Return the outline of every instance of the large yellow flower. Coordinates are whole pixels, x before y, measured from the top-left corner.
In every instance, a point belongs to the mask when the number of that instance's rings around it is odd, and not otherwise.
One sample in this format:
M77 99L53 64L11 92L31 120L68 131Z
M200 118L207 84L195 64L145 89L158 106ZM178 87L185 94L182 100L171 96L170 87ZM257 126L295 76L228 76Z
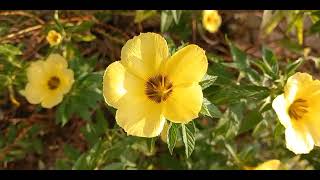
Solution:
M121 60L113 63L108 66L105 72L103 82L103 92L105 100L107 104L116 108L116 120L119 126L123 128L129 135L144 137L154 137L160 134L167 119L176 123L186 123L197 117L202 105L203 97L202 90L199 83L207 71L208 62L204 50L195 45L189 45L183 48L170 57L166 40L158 34L152 33L143 33L128 41L121 50Z
M51 54L46 61L41 60L34 62L29 66L27 70L27 74L28 82L25 89L25 96L31 104L37 104L41 103L42 106L46 108L51 108L61 102L63 98L63 95L69 92L71 88L74 81L74 76L73 71L67 68L67 61L63 57L58 54Z
M202 23L205 29L210 32L213 33L217 32L220 26L222 21L220 16L217 10L204 10L203 12Z
M55 31L56 30L50 30L52 31L48 31L50 32L48 33L46 38L48 42L51 46L54 46L60 44L62 40L62 38L61 34Z
M274 160L269 160L258 165L259 166L253 167L245 167L245 170L279 170L281 163L279 160L273 159Z
M273 108L277 114L280 121L282 125L286 128L285 132L286 144L287 148L297 154L304 154L308 153L313 149L314 145L320 146L320 80L313 80L309 74L303 73L298 72L292 76L288 79L284 89L284 93L275 98L272 104Z

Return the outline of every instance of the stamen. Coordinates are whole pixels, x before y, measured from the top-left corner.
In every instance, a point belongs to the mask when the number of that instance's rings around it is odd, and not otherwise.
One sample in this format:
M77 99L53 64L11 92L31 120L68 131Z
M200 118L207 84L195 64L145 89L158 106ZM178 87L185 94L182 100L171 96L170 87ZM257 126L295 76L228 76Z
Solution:
M145 93L148 97L148 98L157 103L160 103L164 101L169 97L172 92L172 84L168 79L166 76L161 75L157 75L157 76L152 77L147 81L146 86Z
M288 113L290 117L296 120L298 120L302 119L302 118L305 114L306 113L308 112L308 108L307 101L302 99L298 99L294 101L289 108Z
M50 90L53 90L58 88L60 84L60 79L58 77L54 76L50 78L48 82L48 86Z

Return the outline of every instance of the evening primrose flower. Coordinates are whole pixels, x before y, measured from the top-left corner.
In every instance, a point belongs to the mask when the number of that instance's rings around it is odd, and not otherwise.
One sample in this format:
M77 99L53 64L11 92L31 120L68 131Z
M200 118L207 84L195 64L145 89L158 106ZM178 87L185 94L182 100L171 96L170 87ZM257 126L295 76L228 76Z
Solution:
M27 70L27 76L28 82L25 89L25 96L28 101L32 104L37 104L41 103L42 107L47 108L51 108L61 102L63 98L63 95L69 92L74 82L74 74L72 70L67 68L67 61L61 55L57 54L51 54L45 61L41 60L31 63Z
M220 16L217 10L204 10L203 12L202 23L205 29L210 32L213 33L217 32L220 26L222 21Z
M262 163L255 167L245 167L246 170L279 170L281 163L279 160L273 159L274 160L270 160Z
M197 117L202 105L203 97L202 90L199 83L206 73L208 64L205 51L196 45L189 45L181 49L170 57L167 43L165 39L158 34L152 33L142 33L127 42L121 50L121 60L112 63L106 69L103 80L103 94L107 104L117 109L115 118L118 125L124 129L128 135L144 137L153 137L158 136L161 132L167 119L172 122L179 123L187 123Z
M299 72L288 78L287 82L284 89L284 93L276 97L273 102L272 106L276 113L281 123L285 128L285 132L286 144L287 148L296 154L304 154L308 153L313 149L314 145L320 146L320 109L320 80L313 80L311 75L304 73Z
M54 46L60 44L62 40L62 38L61 34L55 31L56 30L53 30L49 31L49 32L46 38L48 42L51 46Z

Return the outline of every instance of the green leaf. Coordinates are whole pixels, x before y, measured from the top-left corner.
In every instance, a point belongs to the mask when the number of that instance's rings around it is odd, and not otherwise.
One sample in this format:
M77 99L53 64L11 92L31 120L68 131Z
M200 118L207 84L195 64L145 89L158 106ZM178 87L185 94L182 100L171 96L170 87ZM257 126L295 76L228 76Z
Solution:
M309 33L316 33L320 32L320 21L317 21L316 23L311 26L309 31L311 32Z
M303 43L303 39L304 23L304 18L305 17L301 16L295 21L296 32L298 41L301 46Z
M66 110L66 106L67 102L65 101L61 103L58 107L56 113L56 119L55 119L57 124L61 123L62 127L63 126L68 122L69 116L69 115Z
M202 114L208 116L212 118L219 118L223 115L222 114L218 108L207 99L205 98L203 98L203 102L201 111L199 112Z
M173 151L177 141L178 135L178 131L179 125L175 123L170 122L168 129L167 136L167 143L170 154L172 155Z
M68 144L65 144L64 147L64 153L69 159L73 160L77 160L81 154L79 150Z
M22 53L20 49L12 45L8 44L1 44L0 47L0 54L6 55L7 56L11 56L22 55Z
M154 152L156 139L158 138L155 137L147 139L147 143L149 151L151 154Z
M241 122L239 131L239 135L241 133L243 133L254 128L263 118L261 114L258 110L258 108L257 108L253 110L247 113L247 114Z
M233 60L238 68L239 68L240 71L245 71L249 68L250 68L249 60L248 59L246 53L245 53L237 47L229 40L227 39L229 38L226 38L230 48L231 53Z
M303 54L303 50L304 50L303 46L302 46L296 42L291 40L292 39L285 38L281 40L280 41L280 45L286 48L291 51L299 54Z
M136 12L134 22L136 23L140 23L149 18L155 15L156 15L157 11L155 10L136 10Z
M300 66L303 62L304 60L303 58L299 58L299 59L290 63L286 66L286 73L287 77L289 77L295 73L295 72Z
M202 88L202 90L206 89L207 88L213 84L217 78L217 76L216 76L205 74L205 75L202 81L199 83Z
M171 11L175 24L178 24L182 13L182 10L171 10Z
M185 147L185 154L187 158L189 158L193 151L195 146L195 132L196 130L195 125L193 121L192 121L187 124L181 124L181 129L183 142Z
M66 26L66 31L73 33L83 33L89 31L94 24L94 22L92 21L86 21L82 22L82 23L78 25L74 25L67 27Z
M263 60L269 71L269 72L273 73L272 74L274 78L278 73L279 69L279 65L278 64L277 59L271 50L264 46L262 50L262 54Z
M84 42L88 42L92 41L96 39L96 38L97 37L92 34L73 34L72 37L75 41L79 42L83 41Z
M161 32L164 32L168 30L171 25L173 21L173 18L170 12L171 11L163 10L165 11L161 11L161 22L160 26Z
M286 11L278 10L275 11L271 10L265 10L263 14L261 26L262 32L265 34L263 35L267 35L273 31L273 30L280 22L286 15L287 14Z
M279 122L277 122L277 123L274 130L274 137L275 139L279 139L279 137L283 135L285 131L285 127Z

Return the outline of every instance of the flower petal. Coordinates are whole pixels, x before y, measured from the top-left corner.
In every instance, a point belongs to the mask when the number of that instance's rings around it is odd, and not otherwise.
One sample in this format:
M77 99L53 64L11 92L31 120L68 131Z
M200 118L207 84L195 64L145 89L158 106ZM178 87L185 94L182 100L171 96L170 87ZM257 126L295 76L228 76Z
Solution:
M127 133L129 135L137 136L142 137L153 137L158 136L161 132L166 121L163 115L162 116L162 111L161 104L157 104L147 99L143 96L138 96L135 94L128 93L119 100L118 109L116 113L116 120L119 126L123 128Z
M314 146L314 142L312 137L308 131L306 131L305 126L304 128L303 124L300 123L291 127L286 128L285 132L286 144L287 148L296 154L306 154L310 152L313 148Z
M47 108L51 108L55 106L61 102L62 102L63 98L63 95L56 91L49 91L48 95L47 93L46 95L43 99L41 103L42 107Z
M158 34L154 33L142 33L138 36L133 37L135 38L129 40L123 47L121 51L121 63L132 73L145 80L152 76L158 74L161 66L164 60L168 59L169 53L167 43L163 37Z
M284 97L284 94L281 94L274 99L272 103L272 106L278 117L278 120L279 118L281 124L286 128L290 126L291 126L291 121L290 117L287 112L288 107L287 106L286 101Z
M205 51L198 46L196 45L188 45L177 52L167 61L165 71L171 81L172 81L173 85L177 85L187 83L200 82L204 76L207 70L208 66L207 58L205 54Z
M27 74L28 82L33 83L45 83L44 80L45 79L44 76L46 76L46 70L45 72L44 67L45 61L38 60L40 61L32 62L30 65L27 69Z
M301 98L299 97L306 97L312 94L310 87L313 83L312 76L306 73L302 73L298 72L296 73L290 77L288 79L285 86L284 91L284 95L287 102L287 104L291 104L295 101L294 100Z
M40 84L33 83L29 83L26 85L25 92L25 96L29 103L33 104L37 104L41 102L46 94L46 92Z
M59 91L63 94L65 94L69 92L72 87L72 85L74 82L74 74L72 70L68 69L63 69L63 70L59 72L59 76L61 83L61 85L59 87Z
M116 61L111 64L106 68L103 79L103 95L106 103L111 106L117 108L117 106L119 99L127 93L127 91L131 91L132 93L136 92L141 96L143 95L144 91L144 84L142 80L133 75L127 71L126 70L124 66L119 62L121 61Z
M164 114L166 118L170 121L177 123L187 123L193 119L198 117L198 114L201 109L203 100L203 96L201 86L197 84L188 84L190 85L178 86L174 87L172 93L164 103Z
M45 64L45 68L48 70L53 68L62 69L67 68L68 64L67 65L67 60L62 56L58 54L50 54L47 59Z

